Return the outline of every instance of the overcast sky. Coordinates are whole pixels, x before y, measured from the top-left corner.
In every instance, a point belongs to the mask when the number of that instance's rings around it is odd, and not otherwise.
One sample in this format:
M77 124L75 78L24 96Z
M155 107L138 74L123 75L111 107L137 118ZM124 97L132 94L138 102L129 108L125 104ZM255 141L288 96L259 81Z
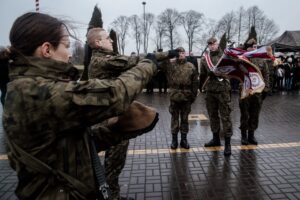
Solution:
M246 8L256 5L262 10L269 19L273 19L280 29L278 35L282 34L286 30L300 30L300 24L298 20L300 20L300 0L288 0L284 1L280 0L144 0L146 3L146 12L150 12L157 16L158 15L167 8L174 8L180 12L191 10L195 10L204 14L206 18L210 18L218 21L222 16L231 11L237 11L242 6ZM104 28L107 28L114 19L121 15L130 16L134 14L142 15L143 11L142 0L72 0L40 0L40 11L58 17L64 16L63 17L77 22L81 24L78 29L78 33L81 40L85 41L84 37L86 33L86 27L90 20L95 5L98 4L103 16ZM9 31L15 19L23 13L31 11L35 11L35 0L0 0L0 46L4 46L9 45ZM134 49L126 49L126 52L130 52Z

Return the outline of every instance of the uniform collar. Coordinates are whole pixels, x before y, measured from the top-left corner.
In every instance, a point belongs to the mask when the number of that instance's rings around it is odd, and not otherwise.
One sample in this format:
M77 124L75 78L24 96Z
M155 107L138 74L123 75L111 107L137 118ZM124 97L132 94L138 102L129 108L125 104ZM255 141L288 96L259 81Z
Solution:
M18 57L10 64L9 71L9 76L13 79L19 76L38 76L46 78L62 80L75 80L79 78L79 73L77 69L70 63L67 63L50 59L28 56L24 56L26 57Z
M94 54L92 55L98 55L96 56L100 55L98 56L105 55L115 55L117 54L112 51L105 50L99 49L93 49L92 53Z

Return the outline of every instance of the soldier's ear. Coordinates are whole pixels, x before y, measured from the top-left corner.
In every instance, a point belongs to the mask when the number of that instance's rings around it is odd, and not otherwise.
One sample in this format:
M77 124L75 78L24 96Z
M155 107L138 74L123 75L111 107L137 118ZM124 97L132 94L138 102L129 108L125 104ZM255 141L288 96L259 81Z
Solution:
M35 56L46 58L50 58L51 56L52 49L52 45L48 42L45 42L35 50L34 55Z
M102 41L97 39L96 38L95 43L96 48L100 48L102 45Z

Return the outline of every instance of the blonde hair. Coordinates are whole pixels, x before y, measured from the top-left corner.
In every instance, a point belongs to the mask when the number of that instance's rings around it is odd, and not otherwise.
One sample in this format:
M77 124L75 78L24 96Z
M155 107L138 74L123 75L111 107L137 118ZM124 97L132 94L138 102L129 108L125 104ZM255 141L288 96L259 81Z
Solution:
M97 47L96 44L96 40L100 40L102 39L101 36L101 32L106 30L102 28L93 28L89 30L87 34L87 41L88 45L92 48L96 48Z

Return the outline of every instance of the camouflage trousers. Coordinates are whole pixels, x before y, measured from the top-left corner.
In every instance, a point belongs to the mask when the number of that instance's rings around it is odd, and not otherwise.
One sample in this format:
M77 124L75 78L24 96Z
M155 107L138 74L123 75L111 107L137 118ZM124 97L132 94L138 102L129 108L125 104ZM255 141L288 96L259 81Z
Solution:
M256 93L244 99L240 99L239 101L240 113L241 113L240 120L240 129L243 130L247 130L254 131L257 129L259 121L259 116L263 100L262 99L261 93Z
M171 115L171 133L174 134L178 134L179 131L184 134L187 134L189 130L188 117L188 116L191 111L191 102L187 101L181 102L170 101L169 111Z
M208 113L210 121L211 131L214 133L218 133L220 130L220 119L221 119L223 127L224 136L227 137L231 137L232 135L232 124L230 115L231 111L230 103L231 101L231 96L229 91L219 92L210 92L208 91L205 98L206 102L206 106Z
M129 140L125 140L115 146L110 147L105 153L105 173L107 182L111 190L113 200L119 200L120 198L120 187L118 182L119 176L121 172L125 165L126 158L129 142Z

